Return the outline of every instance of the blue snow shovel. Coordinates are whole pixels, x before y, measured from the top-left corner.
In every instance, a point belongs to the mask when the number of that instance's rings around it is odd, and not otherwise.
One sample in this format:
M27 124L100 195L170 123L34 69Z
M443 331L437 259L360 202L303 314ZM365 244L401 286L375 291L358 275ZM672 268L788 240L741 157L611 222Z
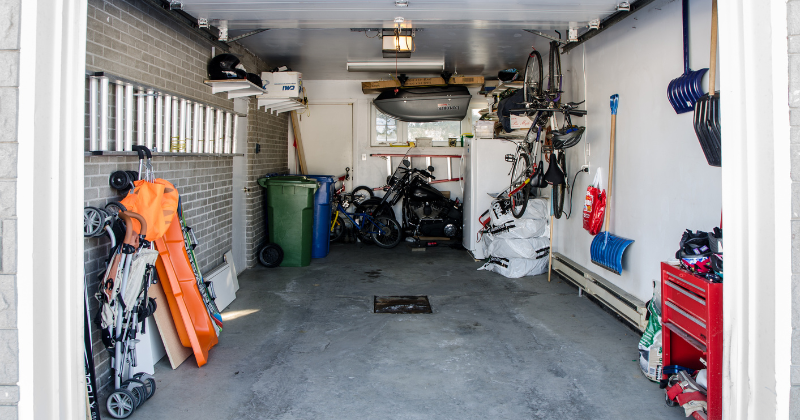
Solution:
M613 94L610 99L611 114L611 125L608 186L604 225L605 230L597 234L594 238L591 245L590 252L592 262L617 274L621 274L622 268L622 257L625 250L628 246L634 242L633 240L616 236L607 231L610 217L610 206L612 193L615 143L615 136L616 118L619 96L618 94Z

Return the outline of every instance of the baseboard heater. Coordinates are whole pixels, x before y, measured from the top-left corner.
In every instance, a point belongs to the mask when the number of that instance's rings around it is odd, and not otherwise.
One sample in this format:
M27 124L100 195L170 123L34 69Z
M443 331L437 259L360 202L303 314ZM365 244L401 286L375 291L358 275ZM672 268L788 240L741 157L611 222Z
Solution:
M603 306L617 314L626 323L641 332L646 328L646 306L644 302L614 285L600 276L588 270L559 253L553 253L553 271L566 281L571 283L592 297Z

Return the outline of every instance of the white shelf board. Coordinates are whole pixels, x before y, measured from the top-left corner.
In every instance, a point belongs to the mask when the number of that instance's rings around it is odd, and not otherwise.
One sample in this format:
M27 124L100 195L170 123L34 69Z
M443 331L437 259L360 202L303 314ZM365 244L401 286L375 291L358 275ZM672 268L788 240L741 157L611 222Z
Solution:
M304 109L305 105L295 99L285 98L266 98L258 97L258 107L264 107L266 112L267 109L274 113L280 113L295 110Z
M236 80L205 80L204 83L212 88L212 94L227 92L228 94L228 99L232 99L237 98L264 94L264 89L245 79L238 79Z

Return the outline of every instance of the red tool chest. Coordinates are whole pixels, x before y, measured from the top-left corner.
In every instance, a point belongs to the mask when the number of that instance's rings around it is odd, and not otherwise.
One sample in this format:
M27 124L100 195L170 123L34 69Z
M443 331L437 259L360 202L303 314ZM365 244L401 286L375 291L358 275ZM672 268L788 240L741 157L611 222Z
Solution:
M662 330L663 366L679 365L695 369L706 368L699 359L703 358L707 364L707 384L708 420L722 420L722 370L723 344L722 303L722 283L714 283L680 268L661 262ZM662 379L668 379L666 374Z

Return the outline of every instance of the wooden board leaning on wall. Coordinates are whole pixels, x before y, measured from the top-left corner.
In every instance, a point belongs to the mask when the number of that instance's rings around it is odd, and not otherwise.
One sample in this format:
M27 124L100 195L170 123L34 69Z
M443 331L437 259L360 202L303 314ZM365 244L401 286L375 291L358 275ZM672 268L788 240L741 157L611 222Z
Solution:
M432 78L415 78L409 79L405 82L404 87L442 86L451 85L474 85L479 86L484 83L484 76L472 76L468 77L460 76L454 76L450 78L449 84L445 83L444 79L440 77ZM395 88L401 86L397 80L390 80L386 81L362 82L362 90L363 94L378 93L388 88Z

